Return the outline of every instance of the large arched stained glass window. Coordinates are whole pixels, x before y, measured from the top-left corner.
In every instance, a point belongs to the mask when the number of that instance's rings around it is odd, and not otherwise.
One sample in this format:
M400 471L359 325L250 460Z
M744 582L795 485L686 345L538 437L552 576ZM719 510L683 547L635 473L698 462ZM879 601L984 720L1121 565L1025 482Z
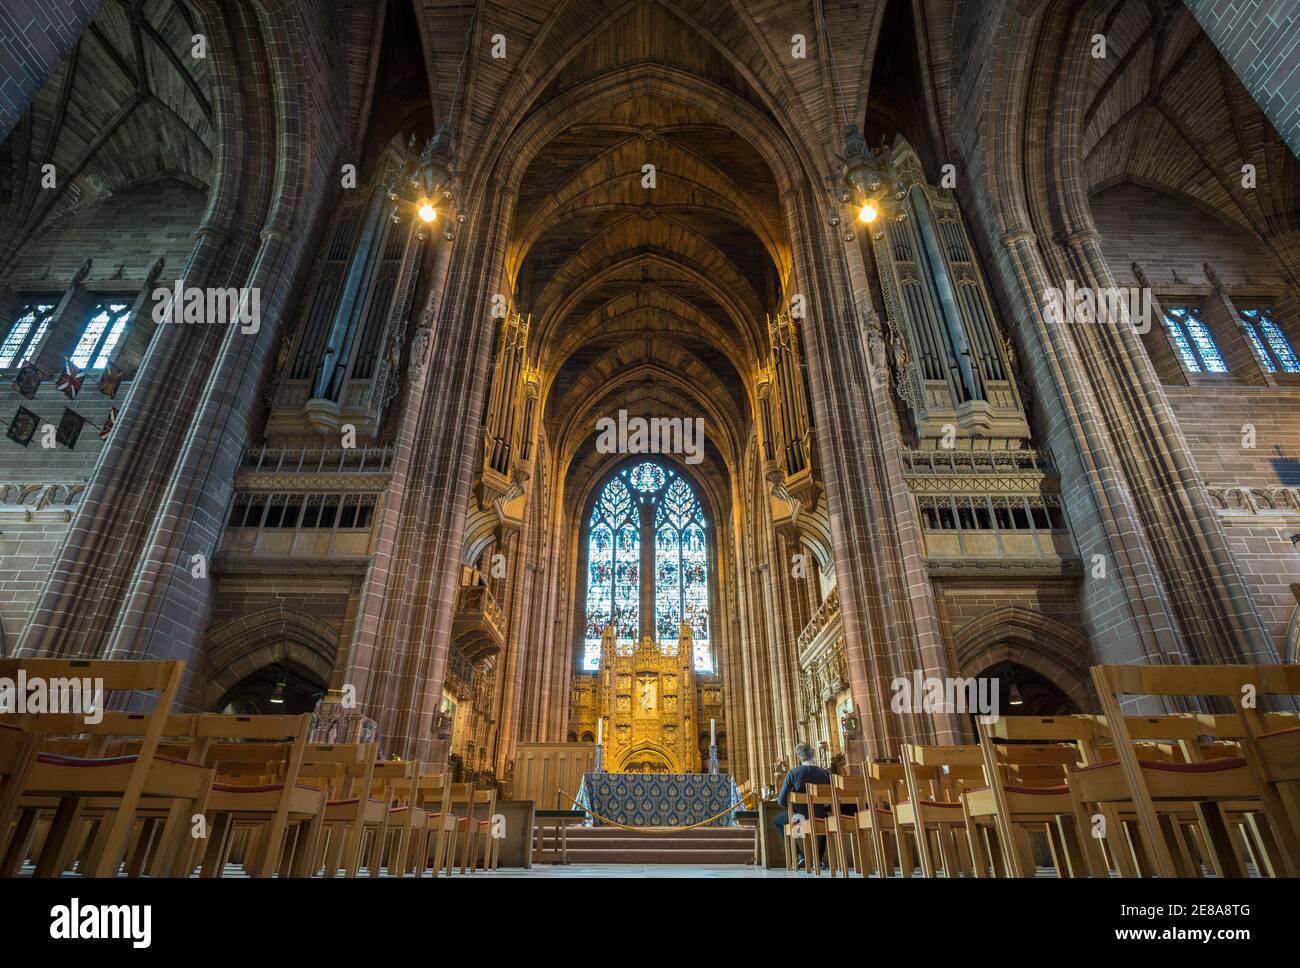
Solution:
M695 668L701 672L712 672L712 658L709 646L707 544L703 511L691 487L678 476L666 487L658 498L655 518L656 578L655 598L656 636L662 644L675 645L679 639L681 622L688 622L693 634Z
M583 669L591 671L599 668L603 628L614 618L617 641L624 643L634 642L638 632L640 551L639 516L631 493L622 479L616 478L608 483L593 507L589 525L588 566L588 589Z
M653 627L656 639L665 648L678 647L681 621L688 622L692 630L696 671L712 673L713 663L710 641L707 524L703 510L691 486L670 467L649 461L621 470L605 486L594 504L589 524L588 551L588 584L583 669L590 672L599 669L602 631L613 615L618 644L634 644L640 628L640 587L641 541L654 547ZM647 505L653 510L646 520L652 531L642 535L640 507Z

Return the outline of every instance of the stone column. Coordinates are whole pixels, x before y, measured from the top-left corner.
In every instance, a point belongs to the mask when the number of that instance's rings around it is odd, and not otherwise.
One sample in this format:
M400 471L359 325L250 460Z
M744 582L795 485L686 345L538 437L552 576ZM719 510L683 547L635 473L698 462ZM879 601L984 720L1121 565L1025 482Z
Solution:
M808 188L788 192L783 201L794 249L795 274L791 290L805 294L810 309L805 334L819 470L825 481L850 681L871 755L893 752L901 741L955 741L962 735L960 722L947 711L894 713L891 708L891 681L919 669L925 677L949 675L930 584L924 574L913 518L902 505L900 443L886 411L890 406L875 375L883 360L868 360L854 302L854 290L866 291L865 274L854 284L843 245L828 224L831 210Z

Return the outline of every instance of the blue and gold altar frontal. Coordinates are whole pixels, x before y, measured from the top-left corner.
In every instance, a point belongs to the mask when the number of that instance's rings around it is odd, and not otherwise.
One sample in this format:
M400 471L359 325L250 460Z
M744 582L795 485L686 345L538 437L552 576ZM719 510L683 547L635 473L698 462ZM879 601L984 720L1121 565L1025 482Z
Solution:
M735 826L739 792L735 780L728 774L630 774L588 773L583 776L576 798L578 806L594 815L593 824L604 825L601 818L621 824L638 827L685 827L714 818L707 826Z

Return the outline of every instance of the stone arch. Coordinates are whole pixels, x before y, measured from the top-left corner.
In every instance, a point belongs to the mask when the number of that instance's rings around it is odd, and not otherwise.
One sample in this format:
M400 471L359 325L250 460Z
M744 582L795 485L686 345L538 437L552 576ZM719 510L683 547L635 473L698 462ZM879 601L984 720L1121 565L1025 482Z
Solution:
M208 677L202 698L204 709L211 709L232 688L246 677L269 664L286 660L301 666L325 683L330 683L339 639L339 632L323 620L305 611L279 605L228 620L212 630L207 639L206 649Z
M674 758L673 754L660 745L650 741L645 741L628 750L620 759L619 772L625 772L628 765L639 759L644 759L652 756L657 758L669 767L674 766ZM677 764L681 767L686 764Z
M1089 646L1086 636L1074 628L1040 613L1018 606L1007 606L984 614L961 628L955 636L955 652L960 673L963 677L977 676L1001 662L1012 662L1038 673L1053 683L1081 710L1095 707L1089 676Z

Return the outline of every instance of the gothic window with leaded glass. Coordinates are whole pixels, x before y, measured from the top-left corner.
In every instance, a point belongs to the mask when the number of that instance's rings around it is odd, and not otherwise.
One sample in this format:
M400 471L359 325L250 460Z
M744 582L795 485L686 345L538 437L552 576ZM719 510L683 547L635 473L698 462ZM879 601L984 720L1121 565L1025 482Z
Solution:
M662 649L676 650L683 621L691 628L695 669L710 674L714 667L710 642L709 573L707 519L692 486L669 466L647 461L621 470L605 484L594 503L588 525L587 601L582 667L585 672L599 670L603 628L613 620L616 645L634 645L641 626L641 571L643 546L653 549L653 595L647 595L654 612L647 622Z
M71 364L84 369L101 370L107 367L112 353L120 340L129 320L131 306L127 303L99 303L91 309L87 316L85 325L70 357Z
M18 366L25 359L33 359L40 349L56 308L55 300L30 302L22 306L0 346L0 367Z
M1198 309L1190 306L1165 307L1164 320L1167 331L1183 366L1190 373L1209 373L1220 374L1228 372L1228 367Z
M1242 308L1240 314L1243 325L1258 357L1268 372L1300 373L1300 362L1289 339L1276 320L1275 310L1266 307Z

